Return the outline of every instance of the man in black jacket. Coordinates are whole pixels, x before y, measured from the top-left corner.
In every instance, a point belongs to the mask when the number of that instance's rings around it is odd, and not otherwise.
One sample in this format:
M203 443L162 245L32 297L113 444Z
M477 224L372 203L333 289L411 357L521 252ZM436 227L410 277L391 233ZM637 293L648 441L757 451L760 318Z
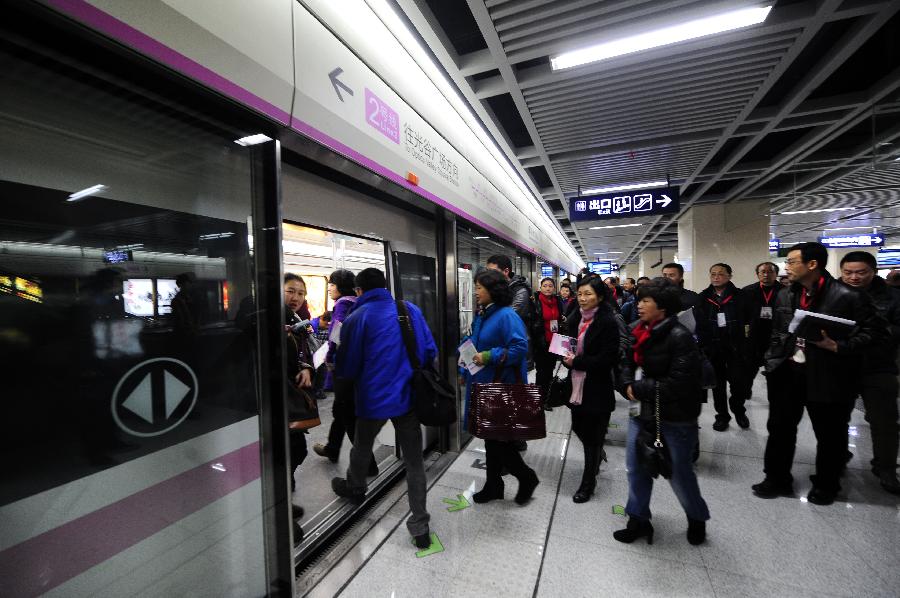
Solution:
M730 420L729 405L740 428L747 429L750 423L746 413L745 403L749 397L749 387L746 382L748 368L746 363L747 349L747 328L749 324L748 305L742 291L731 282L732 269L728 264L718 263L709 268L711 285L700 293L700 300L694 308L698 341L701 348L709 359L716 373L716 386L713 390L716 418L712 428L716 431L727 430ZM730 386L731 396L729 401L726 384Z
M873 449L872 472L878 477L883 488L893 494L900 494L900 484L896 472L898 452L898 369L896 361L900 339L900 290L889 286L881 277L877 276L877 263L875 257L867 252L858 251L849 253L841 260L841 273L844 284L868 294L878 314L888 322L890 335L886 342L868 347L863 356L861 392L865 408L865 419L870 425Z
M684 288L684 278L683 280L684 269L682 265L674 262L665 265L662 269L662 275L670 280L678 286L680 290L680 298L682 311L692 308L700 301L699 295L692 291Z
M762 262L756 268L757 282L742 288L750 316L748 343L748 375L746 381L748 386L747 398L752 394L752 385L760 367L764 364L764 356L771 337L773 316L773 310L778 291L783 287L778 281L778 266L771 262Z
M827 249L819 243L802 243L790 248L786 265L792 285L779 291L775 307L771 343L766 355L770 411L767 425L769 434L765 452L765 480L753 486L753 492L762 499L793 495L793 479L791 469L795 450L797 429L805 408L808 412L817 441L816 474L810 477L814 485L807 497L808 501L820 505L831 505L840 489L839 481L845 462L847 443L847 412L858 391L856 374L859 370L859 358L868 347L886 341L886 324L876 313L869 298L835 281L826 270ZM817 335L809 334L807 339L797 337L790 325L797 309L853 320L856 324L844 339L834 340L823 331L819 340Z

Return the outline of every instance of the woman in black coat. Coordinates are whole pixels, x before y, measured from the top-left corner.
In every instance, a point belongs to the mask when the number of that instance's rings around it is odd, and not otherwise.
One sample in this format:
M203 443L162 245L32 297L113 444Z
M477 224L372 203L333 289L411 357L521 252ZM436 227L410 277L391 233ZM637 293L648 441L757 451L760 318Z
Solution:
M596 477L603 454L603 447L611 413L615 406L613 379L613 370L619 358L619 329L611 303L611 293L599 276L590 276L580 279L576 292L579 309L574 311L566 323L566 334L578 340L577 349L563 359L563 363L570 368L569 379L572 385L572 392L568 405L571 410L573 430L584 446L585 466L580 486L573 497L575 503L586 503L595 491Z
M665 278L658 278L637 289L639 321L632 329L633 342L622 365L622 378L628 399L636 406L639 402L640 414L630 419L626 448L626 465L629 483L629 495L625 510L629 517L627 528L614 533L615 539L628 544L643 536L652 544L653 530L651 523L650 501L654 478L648 470L644 449L658 438L668 454L672 472L670 483L688 518L687 540L692 544L701 544L705 539L705 523L709 518L709 510L701 494L692 463L692 456L697 440L697 422L702 400L700 352L691 334L678 320L676 315L681 309L679 288Z

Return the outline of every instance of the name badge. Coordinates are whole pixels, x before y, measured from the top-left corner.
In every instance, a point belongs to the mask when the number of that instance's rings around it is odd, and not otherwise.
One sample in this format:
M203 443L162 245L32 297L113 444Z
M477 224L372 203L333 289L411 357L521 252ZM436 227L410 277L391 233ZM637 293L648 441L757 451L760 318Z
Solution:
M727 325L726 314L723 312L719 312L717 315L717 319L718 327L726 327Z
M643 369L642 367L638 367L635 371L635 381L639 381L642 380L643 376Z
M760 313L760 319L772 319L773 315L772 307L768 306L762 306Z
M558 332L558 321L556 320L551 320L550 323L550 331L556 333L554 332Z

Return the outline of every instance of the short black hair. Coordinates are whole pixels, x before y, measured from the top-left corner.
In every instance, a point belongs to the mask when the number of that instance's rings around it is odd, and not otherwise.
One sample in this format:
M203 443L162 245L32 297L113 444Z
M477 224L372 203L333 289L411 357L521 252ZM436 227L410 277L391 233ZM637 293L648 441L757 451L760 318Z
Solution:
M597 275L589 275L582 278L578 283L577 288L584 286L590 286L602 301L600 302L608 304L611 300L612 291L602 278Z
M755 271L758 275L759 270L762 266L769 265L773 267L777 276L778 272L779 274L779 269L778 265L772 262L768 261L760 263L756 266Z
M512 262L509 256L500 254L490 256L486 261L486 264L495 264L501 270L509 270L511 276L513 272Z
M841 259L840 264L841 268L846 262L858 262L865 263L874 270L877 271L877 260L872 254L862 251L854 251L847 254Z
M637 279L637 282L644 281L644 280L648 281L652 280L648 277L646 276L642 276Z
M709 271L716 267L720 267L724 268L729 275L732 275L732 270L731 266L725 263L716 263L711 266L710 265Z
M321 314L320 319L321 320L325 320L330 321L332 318L332 311L328 310L327 310Z
M341 296L355 296L356 278L350 270L344 269L339 269L334 271L333 271L329 277L328 282L335 285L338 291Z
M674 316L681 312L680 289L677 285L667 278L663 277L656 277L646 284L638 287L637 294L638 300L642 299L646 297L653 299L659 309L664 310L666 317Z
M500 306L509 306L512 302L512 294L509 288L509 282L502 272L494 270L484 270L475 276L475 282L485 288L491 297L492 302Z
M636 284L636 282L634 278L628 277L624 279L627 283L629 280L632 284Z
M671 263L665 264L662 268L662 270L673 268L678 270L680 275L683 276L684 272L684 268L681 264L673 262Z
M556 284L553 278L549 277L546 277L541 279L539 287L540 286L542 286L545 281L550 281L556 288Z
M292 273L285 273L284 276L283 284L286 284L292 281L298 281L304 285L305 288L306 284L304 280L301 276L296 274Z
M806 263L813 260L817 261L818 269L824 271L827 265L828 257L827 248L823 245L817 242L803 242L794 245L788 249L788 253L795 251L800 251L802 261Z
M386 279L384 274L381 270L374 268L367 268L356 274L356 286L364 292L367 292L376 289L382 289L386 288Z

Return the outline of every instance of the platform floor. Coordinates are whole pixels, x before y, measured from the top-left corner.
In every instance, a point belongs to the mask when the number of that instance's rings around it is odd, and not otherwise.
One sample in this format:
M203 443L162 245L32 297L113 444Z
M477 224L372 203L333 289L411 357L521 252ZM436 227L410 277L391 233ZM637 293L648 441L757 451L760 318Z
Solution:
M652 504L656 534L652 547L641 541L628 546L614 541L611 532L624 526L626 518L613 512L628 499L623 448L628 417L625 402L620 399L611 421L606 450L610 462L602 464L597 491L590 502L579 505L572 503L584 463L582 445L570 431L570 415L565 407L548 414L548 438L529 443L525 458L542 480L531 503L521 508L512 501L516 480L507 476L507 499L450 512L443 500L470 495L481 487L485 472L477 466L484 457L483 442L474 439L430 490L428 500L433 529L445 550L419 558L402 522L409 511L404 498L363 541L350 562L342 562L343 581L330 576L309 595L375 598L431 597L684 596L793 596L899 596L900 588L900 499L883 491L869 469L871 454L869 430L861 411L854 410L850 440L853 457L838 502L825 508L805 502L813 469L815 440L807 418L801 423L794 468L797 498L761 499L752 496L750 486L761 480L766 417L765 380L758 376L748 411L752 424L748 431L733 426L722 434L712 430L712 404L705 405L701 421L701 457L697 465L701 489L711 511L707 543L695 548L685 540L686 519L667 482L657 483Z

